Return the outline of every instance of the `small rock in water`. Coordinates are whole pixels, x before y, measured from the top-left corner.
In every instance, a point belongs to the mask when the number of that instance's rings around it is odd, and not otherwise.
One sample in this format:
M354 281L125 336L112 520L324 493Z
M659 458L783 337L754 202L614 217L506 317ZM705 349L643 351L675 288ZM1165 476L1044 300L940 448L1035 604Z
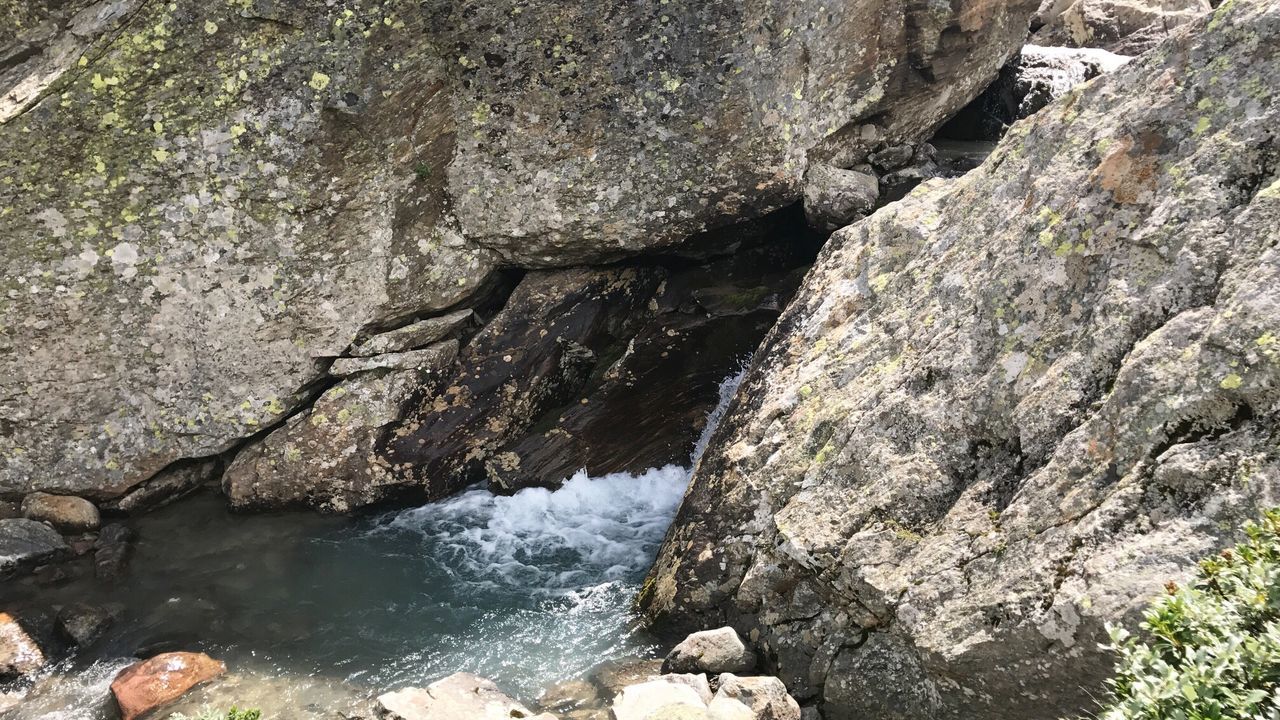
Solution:
M708 704L713 697L706 677L702 675L665 675L658 678L626 687L614 701L612 709L615 720L645 720L663 718L705 718Z
M57 622L58 631L69 641L79 647L86 647L99 637L115 618L110 611L103 608L78 603L64 608L58 613Z
M98 529L101 520L98 509L89 501L76 496L66 495L54 495L36 491L26 496L21 505L22 516L32 520L47 522L62 532L71 533L89 532Z
M657 678L662 674L662 661L647 659L624 659L605 663L599 666L592 672L589 678L605 697L614 697L621 693L626 687Z
M132 665L120 672L111 685L111 691L119 707L123 720L131 720L176 700L192 688L224 673L226 669L224 664L202 653L177 652L163 654Z
M103 528L95 545L95 555L94 560L96 576L101 580L114 580L121 576L128 563L134 533L127 525L116 523Z
M719 689L709 705L709 713L714 720L733 720L739 718L746 720L801 720L801 710L797 702L789 695L783 682L775 677L740 677L726 672L718 677Z
M567 713L590 705L599 701L599 694L595 685L585 680L568 680L554 685L544 691L537 701L540 707L553 712Z
M748 673L756 667L756 656L745 644L732 627L723 627L717 629L693 633L674 648L667 656L662 666L663 673L705 673L716 675L723 673Z
M426 688L407 688L379 696L378 701L383 717L395 720L510 720L514 718L552 718L548 714L538 715L505 694L490 680L468 673L456 673L431 684Z
M16 679L31 675L45 665L46 659L40 648L14 617L6 613L0 613L0 681Z
M69 548L59 533L44 523L28 519L0 519L0 576L28 568L67 552Z

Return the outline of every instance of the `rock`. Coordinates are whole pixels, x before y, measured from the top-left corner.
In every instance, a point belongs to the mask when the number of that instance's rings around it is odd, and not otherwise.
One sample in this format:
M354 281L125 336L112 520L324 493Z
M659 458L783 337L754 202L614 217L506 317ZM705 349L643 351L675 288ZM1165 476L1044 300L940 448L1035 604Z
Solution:
M309 506L340 513L378 502L404 484L378 452L378 442L396 421L404 417L409 400L453 375L452 365L457 353L457 340L449 340L424 350L352 360L370 365L325 392L309 410L294 417L263 440L239 453L223 475L223 488L232 506L240 509Z
M377 701L384 717L394 720L509 720L513 718L534 718L535 713L503 693L492 681L467 673L456 673L431 684L426 688L407 688L379 696Z
M875 208L880 193L879 180L875 174L832 167L824 164L815 163L810 165L805 184L804 201L806 217L811 226L824 230L834 230L849 224L863 217Z
M355 357L364 357L409 351L424 347L443 339L476 321L475 311L469 308L442 316L425 319L397 329L375 335L354 346L349 354Z
M631 659L606 662L597 667L590 673L589 678L600 690L601 695L612 698L620 694L626 687L659 678L662 672L662 659Z
M782 681L774 677L741 677L726 673L719 676L717 692L708 706L709 715L714 720L801 720L801 710L797 702L788 694Z
M956 139L981 140L999 140L1015 121L1029 117L1083 83L1125 65L1131 58L1099 49L1028 46L1023 47L1019 55L1004 68L991 86L940 129L940 136Z
M673 648L663 662L662 669L663 673L705 673L713 675L724 673L745 673L755 669L756 655L745 644L732 627L723 627L718 629L695 632Z
M63 637L78 647L87 647L100 637L114 620L114 614L107 609L80 603L65 607L59 611L57 618L58 628Z
M69 553L69 547L58 532L43 523L28 519L2 519L0 523L0 576L8 575L19 571L27 570L40 563L55 559L60 556Z
M826 719L1074 717L1094 712L1114 659L1100 648L1108 621L1133 627L1149 599L1191 574L1199 559L1233 543L1233 530L1280 494L1280 257L1274 245L1280 221L1280 55L1280 4L1236 2L1182 29L1160 48L1072 92L1012 129L985 164L957 180L930 180L903 200L836 234L760 351L697 470L640 601L660 623L674 627L730 625L768 653L765 661L804 704L820 703Z
M132 514L156 509L183 497L215 481L222 472L223 462L218 458L180 462L167 468L119 498L103 503L103 509L111 511Z
M453 340L440 343L422 350L390 353L370 357L348 358L338 358L329 369L330 374L337 377L346 377L375 370L425 370L438 372L449 364L458 356L458 342Z
M1177 27L1194 20L1218 4L1210 0L1044 0L1031 23L1035 31L1032 39L1038 44L1104 48L1111 51L1134 55L1147 51L1166 38Z
M45 666L46 658L41 649L14 617L6 613L0 613L0 682L17 679L32 675Z
M123 719L132 720L174 701L196 686L222 675L226 669L224 664L202 653L173 652L159 655L132 665L121 671L112 682L110 687Z
M38 492L27 495L22 502L21 511L25 518L48 523L64 533L80 533L96 530L100 523L99 511L92 503L82 498L71 496L54 495Z
M169 720L180 713L194 719L214 707L224 712L231 707L259 709L263 718L286 718L290 720L373 720L377 717L376 702L369 698L367 689L335 678L294 673L280 674L267 667L260 672L248 671L231 671L184 694L182 698L165 707L163 714Z
M0 494L55 491L99 502L119 498L179 461L219 456L308 406L329 362L368 337L482 301L498 268L551 268L615 261L792 204L800 198L808 161L865 155L867 137L890 143L918 143L983 87L1021 42L1036 0L961 0L943 9L905 0L863 0L829 6L796 0L740 0L653 7L616 0L590 7L497 0L481 5L411 0L349 4L280 0L246 3L120 1L102 4L47 2L24 5L23 38L5 44L0 96L0 176L13 180L0 189L0 263L6 268L0 303ZM243 49L268 46L269 56Z
M119 579L125 573L132 551L132 545L135 535L132 529L122 523L114 523L103 527L95 543L94 560L95 573L98 580L111 581Z
M910 145L903 144L885 147L873 153L868 157L868 161L874 165L880 170L885 172L900 169L911 162L915 154L915 148Z
M612 709L614 720L652 720L703 717L712 695L707 679L702 675L664 675L658 678L626 687L614 700ZM702 715L683 709L674 709L670 706L684 706L694 711L702 711Z
M21 518L20 503L15 501L11 501L0 499L0 520L17 518Z
M586 708L590 708L598 703L600 699L598 690L594 684L585 680L578 679L559 682L546 689L538 699L539 707L554 713L563 714Z

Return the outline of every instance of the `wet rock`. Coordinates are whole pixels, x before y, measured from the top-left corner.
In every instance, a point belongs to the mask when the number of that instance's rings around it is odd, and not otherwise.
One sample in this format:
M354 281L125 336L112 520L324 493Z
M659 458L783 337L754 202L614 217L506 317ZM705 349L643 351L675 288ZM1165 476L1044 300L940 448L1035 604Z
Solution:
M986 84L1022 39L1036 0L962 0L944 8L900 0L869 0L828 6L791 0L738 0L653 7L615 0L593 7L501 1L470 6L441 0L346 4L283 0L245 4L130 1L68 12L69 3L23 3L25 29L0 72L0 175L13 181L0 189L0 262L3 266L0 354L0 493L66 492L98 502L120 497L180 460L218 456L307 406L333 359L366 336L401 322L472 304L498 267L545 268L615 261L795 203L809 160L866 155L866 137L892 143L917 143Z
M114 613L108 609L77 602L60 610L57 616L57 627L62 637L80 648L89 646L102 635L115 619Z
M14 617L6 613L0 613L0 681L14 680L33 674L45 666L46 658L41 649Z
M535 713L503 693L492 681L467 673L456 673L431 684L426 688L407 688L379 696L377 700L383 717L395 720L509 720L513 718L535 718ZM546 718L551 716L536 716Z
M1099 49L1027 46L1000 73L996 80L977 98L940 129L940 135L948 138L974 140L999 140L1015 121L1029 117L1081 84L1123 66L1131 58Z
M1134 55L1147 51L1166 38L1178 27L1194 20L1218 4L1210 0L1044 0L1032 20L1035 31L1033 39L1037 44L1103 48L1115 52Z
M602 696L612 698L620 694L626 687L659 678L662 673L662 659L632 659L611 661L596 667L588 677L599 689Z
M1074 717L1093 712L1114 658L1100 649L1108 622L1134 626L1148 600L1192 573L1199 559L1235 542L1232 533L1280 494L1280 258L1274 245L1280 221L1280 55L1280 5L1236 2L1179 31L1163 47L1077 89L1011 129L985 164L959 179L928 181L903 200L836 234L761 350L701 462L641 598L660 622L707 627L728 624L753 641L796 699L820 704L827 719Z
M831 231L849 224L863 217L874 209L880 194L879 179L874 173L842 169L823 164L814 163L810 165L805 183L804 202L806 217L811 226L817 229Z
M239 453L222 476L223 489L233 507L244 509L307 506L341 513L377 502L403 487L400 477L378 453L377 444L409 410L409 402L453 375L453 360L457 353L457 341L451 340L421 351L403 353L387 368L377 368L389 355L367 358L372 365L326 391L309 410L290 419L284 426Z
M135 537L134 531L123 523L114 523L103 527L95 543L94 558L95 574L99 580L112 581L119 579L124 574L132 553L132 544Z
M591 682L584 680L568 680L556 684L546 689L538 699L539 708L561 715L574 711L593 707L599 704L600 696L597 687Z
M725 673L747 673L755 668L757 658L754 652L748 648L732 627L723 627L717 629L702 631L691 634L672 649L663 662L662 669L663 673L703 673L714 675Z
M219 458L184 462L167 468L120 498L102 503L105 510L133 514L156 509L183 497L215 481L221 472L223 464Z
M717 682L718 688L708 707L710 717L714 720L801 720L801 710L798 704L787 692L785 685L777 677L740 677L727 673L719 676Z
M400 328L375 335L354 346L349 354L356 357L364 357L415 350L443 339L476 322L475 311L468 308L444 315L415 322Z
M868 161L884 173L902 168L911 162L915 154L915 148L910 145L903 144L885 147L873 153L868 157Z
M98 509L90 502L82 498L68 495L54 495L39 492L29 494L22 500L21 511L25 518L48 523L64 533L72 533L89 532L98 528L101 520Z
M612 710L615 720L654 720L703 717L712 695L707 679L702 675L664 675L658 678L626 687L614 700ZM671 706L683 706L678 709Z
M28 519L0 519L0 576L8 575L16 572L30 569L40 563L55 559L69 552L69 547L59 533L44 523Z
M180 713L194 718L210 708L225 710L232 707L259 709L264 719L286 718L290 720L374 720L377 716L376 702L369 698L367 689L330 677L320 677L283 673L269 667L259 671L232 671L191 690L165 708L164 714L171 718Z
M124 720L132 720L174 701L199 684L212 680L225 672L225 665L202 653L175 652L162 654L130 666L119 673L109 687Z

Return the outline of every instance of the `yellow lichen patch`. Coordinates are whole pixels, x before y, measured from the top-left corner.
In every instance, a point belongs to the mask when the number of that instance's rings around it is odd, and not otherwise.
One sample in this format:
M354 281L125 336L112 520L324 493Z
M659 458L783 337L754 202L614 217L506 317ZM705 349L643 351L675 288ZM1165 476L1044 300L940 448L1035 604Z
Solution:
M1241 376L1235 373L1231 373L1224 378L1220 383L1220 387L1224 389L1230 390L1239 388L1243 384L1243 380Z
M309 87L317 91L323 91L328 88L331 82L331 77L328 75L318 71L315 71L308 83Z

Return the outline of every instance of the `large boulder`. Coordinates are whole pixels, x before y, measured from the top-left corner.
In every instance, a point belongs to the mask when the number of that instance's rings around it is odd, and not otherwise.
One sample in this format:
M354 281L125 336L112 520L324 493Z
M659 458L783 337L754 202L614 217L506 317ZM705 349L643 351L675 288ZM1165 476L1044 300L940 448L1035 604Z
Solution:
M612 0L587 6L522 2L244 0L237 3L37 0L0 11L0 236L0 495L54 490L100 501L121 496L175 464L218 456L278 424L315 399L331 363L364 337L451 312L488 290L495 266L548 267L616 259L796 201L810 157L852 163L877 145L919 141L981 89L1022 41L1035 1L960 0L944 7L901 0L750 0L652 5Z
M1198 559L1229 544L1240 521L1277 502L1280 483L1280 137L1279 4L1237 1L1179 32L1167 43L1017 124L984 165L959 180L930 180L904 200L834 235L800 293L763 346L701 462L642 597L648 611L669 624L711 626L729 622L754 644L799 700L820 702L827 719L1067 717L1090 711L1112 664L1100 647L1104 622L1134 623L1139 609L1169 581L1186 577Z
M113 681L110 687L123 720L133 720L176 700L196 686L222 675L226 669L224 664L201 653L181 652L171 652L162 654L129 666L120 672Z
M1218 0L1043 0L1033 19L1034 41L1040 44L1103 48L1125 54L1139 54L1159 43L1178 27L1193 20L1218 4Z

